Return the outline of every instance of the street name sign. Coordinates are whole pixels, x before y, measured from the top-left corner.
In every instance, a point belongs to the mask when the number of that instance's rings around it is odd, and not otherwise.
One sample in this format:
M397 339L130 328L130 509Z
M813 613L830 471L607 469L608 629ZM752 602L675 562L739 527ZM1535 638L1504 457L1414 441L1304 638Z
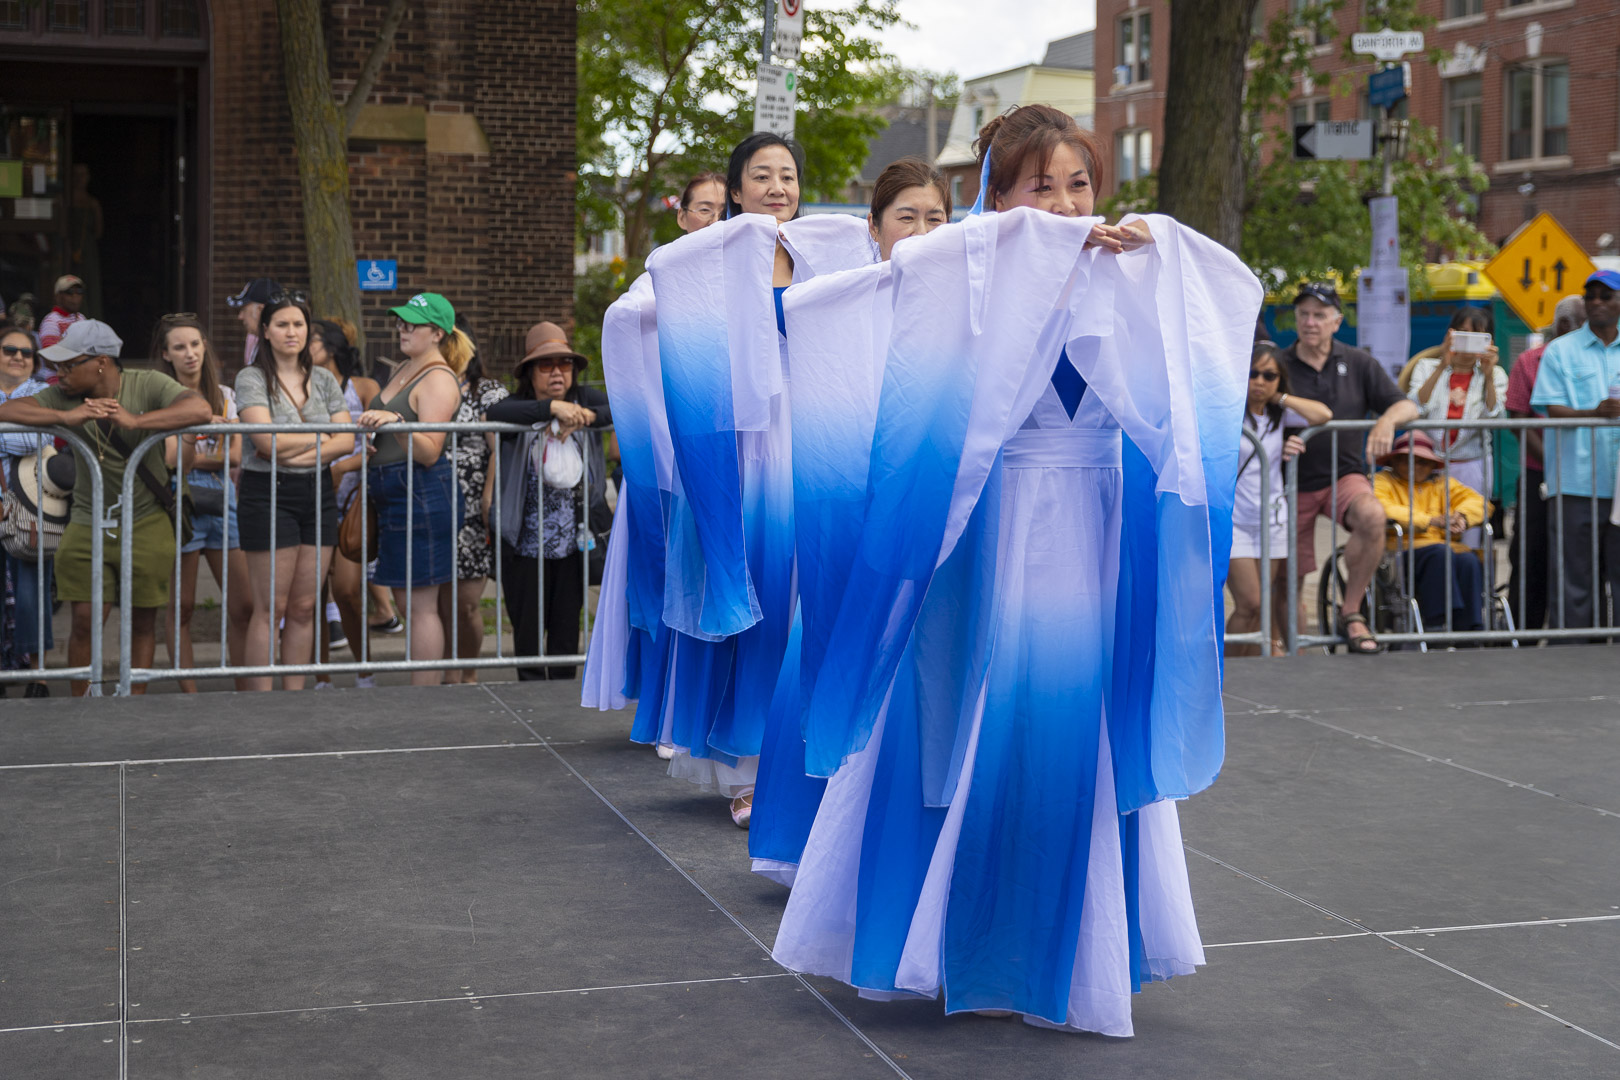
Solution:
M803 0L774 0L778 7L774 22L773 54L776 59L782 61L797 61L801 50L804 20Z
M797 80L795 71L776 65L760 64L758 68L754 132L768 131L791 139L794 133Z
M1550 324L1557 301L1566 296L1581 294L1586 278L1596 270L1596 266L1577 243L1550 214L1542 213L1517 231L1486 266L1484 272L1506 301L1531 330Z
M1368 78L1368 101L1372 107L1390 107L1407 97L1406 78L1406 69L1402 66L1395 66L1373 73Z
M1355 54L1370 55L1381 61L1395 61L1408 54L1420 52L1425 48L1424 35L1419 31L1395 31L1386 27L1374 32L1359 32L1352 36L1352 49Z
M1294 126L1294 160L1368 160L1373 157L1374 125L1369 119L1339 122L1321 122Z

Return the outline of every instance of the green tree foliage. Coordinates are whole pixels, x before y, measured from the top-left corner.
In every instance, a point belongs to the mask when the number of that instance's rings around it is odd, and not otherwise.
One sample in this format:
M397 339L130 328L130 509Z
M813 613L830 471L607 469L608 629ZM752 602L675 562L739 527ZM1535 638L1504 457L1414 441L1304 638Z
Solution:
M652 239L673 228L673 215L662 209L659 199L678 193L692 173L707 169L723 171L732 146L752 130L754 78L764 20L759 0L582 0L578 7L578 227L582 236L608 230L622 220L628 255L633 261L644 256ZM883 52L873 34L899 21L895 0L855 0L838 10L807 9L803 51L797 66L799 80L796 137L806 148L807 166L802 185L806 199L831 197L861 167L869 140L885 126L871 107L894 98L905 80L897 60Z
M1337 43L1342 56L1355 60L1348 35L1339 35L1336 19L1346 0L1325 0L1296 9L1291 5L1256 30L1249 52L1250 65L1241 100L1249 132L1241 149L1245 160L1242 200L1243 223L1238 253L1272 291L1298 281L1335 275L1348 281L1368 262L1372 233L1365 200L1380 193L1382 162L1292 161L1292 131L1286 129L1287 106L1305 77L1314 77L1316 90L1344 97L1360 91L1365 73L1332 77L1315 71L1320 43ZM1399 198L1401 255L1419 296L1427 284L1421 269L1426 262L1482 257L1495 249L1471 220L1488 180L1481 167L1456 147L1444 147L1436 131L1412 120L1409 124L1405 155L1393 164L1394 193ZM1434 21L1418 12L1416 0L1385 0L1366 4L1360 21L1363 28L1423 29ZM1160 206L1156 176L1128 183L1103 205L1105 213L1148 212ZM1444 57L1437 50L1425 58L1432 62ZM1167 110L1180 106L1168 99Z

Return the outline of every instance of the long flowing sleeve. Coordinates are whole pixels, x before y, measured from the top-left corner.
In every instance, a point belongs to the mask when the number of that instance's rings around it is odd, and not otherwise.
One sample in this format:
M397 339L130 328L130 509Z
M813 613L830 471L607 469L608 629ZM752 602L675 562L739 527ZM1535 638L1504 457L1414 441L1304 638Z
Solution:
M775 220L761 215L744 215L704 229L656 251L647 264L657 302L657 334L663 390L675 466L668 518L664 619L671 628L707 641L738 634L761 619L761 610L747 564L738 432L766 430L771 400L783 386L770 282L777 238Z
M1019 209L943 227L897 248L893 260L893 322L868 467L866 505L848 581L805 712L808 772L827 776L868 740L932 579L961 537L989 479L1003 441L1027 414L1060 356L1067 293L1083 286L1086 238L1095 219L1066 219Z

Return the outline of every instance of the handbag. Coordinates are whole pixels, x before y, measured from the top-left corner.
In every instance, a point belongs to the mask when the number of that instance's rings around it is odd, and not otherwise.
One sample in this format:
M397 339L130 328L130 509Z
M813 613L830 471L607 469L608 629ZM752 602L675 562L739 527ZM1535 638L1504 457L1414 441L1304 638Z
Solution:
M204 516L223 517L226 511L225 492L223 488L187 486L187 494L191 497L194 510L196 514Z
M69 518L66 513L59 515L40 510L37 504L30 504L19 482L19 470L33 470L40 455L27 455L14 460L9 470L0 469L0 546L13 557L22 561L36 561L42 548L46 557L54 556Z
M369 494L363 500L357 493L340 521L337 543L338 552L347 560L364 565L368 564L378 557L379 543L378 513L374 497Z

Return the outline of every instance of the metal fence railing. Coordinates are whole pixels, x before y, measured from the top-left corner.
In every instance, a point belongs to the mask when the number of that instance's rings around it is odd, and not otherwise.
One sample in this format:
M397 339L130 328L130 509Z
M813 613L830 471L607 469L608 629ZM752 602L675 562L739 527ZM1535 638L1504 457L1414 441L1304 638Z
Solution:
M494 656L458 657L460 604L450 603L450 620L443 637L452 656L413 657L408 634L405 660L372 660L369 619L362 619L360 643L350 643L355 661L318 663L319 633L315 637L310 658L277 658L276 559L269 559L270 630L268 664L234 666L227 661L224 625L221 629L221 664L209 667L180 667L177 650L171 648L172 667L135 667L130 650L132 583L128 574L121 577L118 693L127 695L134 684L167 679L429 671L500 667L576 666L585 663L584 654L546 655L543 629L537 655L518 655L505 649L502 612L505 562L501 548L500 453L491 454L488 466L497 496L491 504L496 591ZM277 479L284 470L276 460L275 444L277 435L353 433L363 439L367 432L353 424L315 423L287 424L218 423L149 435L136 446L131 460L140 460L156 444L174 435L271 435L269 550L277 550ZM536 432L525 425L485 422L395 423L378 430L383 435L444 431L448 436L442 452L454 462L461 438ZM132 555L132 524L135 472L127 469L123 482L122 558L126 566ZM406 533L414 533L415 487L419 466L406 469ZM464 496L458 469L452 468L451 504L460 523ZM590 550L580 551L582 591L589 597ZM362 504L370 496L368 468L361 467L357 498ZM545 573L536 574L536 606L545 611ZM589 521L590 457L584 455L585 516ZM414 543L405 544L405 578L413 582ZM317 591L331 565L320 555L315 568ZM406 588L405 623L409 626L413 614L411 588ZM586 602L583 641L588 642L593 612ZM315 533L322 534L321 499L316 497ZM323 462L317 440L314 476L332 462ZM181 525L176 514L176 569L178 573ZM177 469L178 499L184 498L185 476ZM362 528L362 547L371 540L367 529ZM460 543L460 528L456 528L453 543ZM178 610L172 630L178 631ZM608 429L589 429L596 435Z
M1504 590L1495 583L1495 539L1488 511L1480 529L1483 630L1460 630L1453 624L1453 545L1445 542L1445 614L1443 625L1421 626L1410 591L1416 578L1417 546L1410 542L1418 522L1410 508L1406 522L1387 522L1398 548L1393 585L1416 625L1379 629L1378 640L1390 644L1524 644L1542 641L1587 640L1620 636L1616 625L1620 596L1604 601L1605 577L1599 536L1608 523L1599 510L1610 498L1593 490L1576 494L1566 493L1560 477L1563 440L1583 439L1598 473L1613 472L1614 461L1605 468L1600 460L1610 449L1598 447L1598 431L1620 432L1620 421L1535 418L1413 421L1405 430L1431 432L1442 461L1439 472L1446 483L1445 513L1450 514L1449 482L1452 477L1452 432L1543 432L1547 497L1554 534L1548 542L1549 575L1546 584L1550 626L1543 628L1514 626L1514 612L1526 610L1528 582L1526 551L1527 531L1521 523L1514 531L1521 570ZM1566 501L1588 501L1591 592L1594 608L1590 624L1569 626L1565 610L1567 577L1564 530ZM1306 648L1346 644L1346 639L1324 621L1315 635L1301 632L1299 554L1294 539L1299 510L1299 458L1286 463L1285 480L1289 524L1287 561L1287 654ZM1342 508L1338 503L1340 438L1349 437L1362 442L1376 421L1335 421L1299 432L1306 442L1327 437L1333 463L1331 473L1329 562L1319 569L1324 576L1338 574ZM1522 515L1530 499L1543 499L1543 492L1528 490L1527 439L1516 438L1517 482L1506 494ZM1490 501L1499 471L1490 451L1491 438L1480 438L1484 454L1482 495ZM1330 584L1318 583L1319 615L1330 611L1320 598L1333 596ZM1259 640L1254 634L1227 636L1228 644L1247 644ZM1376 617L1381 603L1370 587L1367 605ZM1265 533L1262 529L1262 559L1270 566ZM1416 450L1407 449L1409 476ZM1516 591L1518 604L1508 603Z
M80 436L62 427L38 428L12 423L0 423L0 435L22 435L44 436L37 441L43 445L52 445L52 439L61 439L75 456L75 489L82 483L88 483L91 495L91 519L98 524L104 522L106 506L103 479L95 454ZM92 607L88 659L82 664L48 670L48 678L89 681L91 694L99 694L103 667L103 619L100 611ZM43 645L52 616L52 589L46 567L55 560L45 552L45 544L37 544L32 570L37 586L35 613L34 642ZM103 559L104 541L102 528L94 527L90 530L90 595L99 599L103 596L104 580ZM41 680L47 677L46 649L38 647L32 668L0 670L0 684ZM43 491L44 487L40 457L34 457L35 492ZM39 524L42 533L44 521Z

